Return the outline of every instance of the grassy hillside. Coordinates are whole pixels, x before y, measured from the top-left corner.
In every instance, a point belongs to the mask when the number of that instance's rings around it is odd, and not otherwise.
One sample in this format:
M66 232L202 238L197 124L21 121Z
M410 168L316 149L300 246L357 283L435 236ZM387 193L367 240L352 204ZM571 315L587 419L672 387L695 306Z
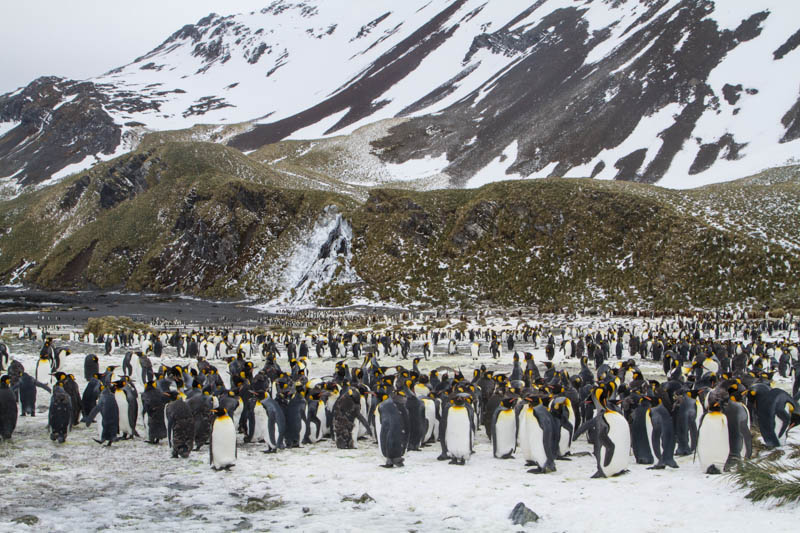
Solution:
M742 303L799 308L800 186L797 167L778 168L751 178L689 191L673 191L646 185L592 180L558 179L500 182L473 190L418 191L344 186L338 177L303 167L301 157L290 158L278 171L275 163L287 150L301 154L309 147L303 143L280 143L251 154L272 163L266 164L220 144L174 141L162 136L145 142L140 149L59 183L0 204L0 281L61 289L91 287L185 293L214 297L246 295L267 298L292 287L281 287L275 265L302 268L285 260L308 240L327 206L333 205L352 225L352 240L335 253L350 260L360 281L333 282L317 291L319 304L345 304L358 297L397 302L456 303L467 306L496 304L535 304L545 307L580 306L682 308ZM319 250L305 250L309 260L331 253L324 243Z

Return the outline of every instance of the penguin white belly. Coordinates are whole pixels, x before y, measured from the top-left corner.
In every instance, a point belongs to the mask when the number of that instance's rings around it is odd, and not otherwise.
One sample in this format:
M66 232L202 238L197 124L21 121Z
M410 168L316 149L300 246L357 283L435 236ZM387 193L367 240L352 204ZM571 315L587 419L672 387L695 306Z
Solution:
M471 352L471 355L473 360L477 360L479 355L479 346L477 343L473 343L470 348Z
M788 427L784 427L784 422L776 416L775 419L775 433L781 445L782 446L786 445L787 441L788 433ZM786 402L783 408L784 412L791 417L793 407L791 403Z
M495 421L494 436L495 456L499 458L512 453L515 449L516 431L516 424L515 415L513 410L502 410Z
M360 438L366 436L368 432L368 428L361 423L357 421L358 423L358 431L357 435L359 439ZM360 400L360 407L361 405L360 412L365 414L367 411L366 401L363 395Z
M267 440L268 428L268 419L266 411L258 402L254 407L254 430L251 442L264 442Z
M558 451L560 455L564 455L570 451L571 444L570 435L569 431L565 428L561 428L559 438L559 447Z
M630 431L628 423L622 414L613 411L607 411L603 416L609 427L608 438L614 443L615 447L614 453L608 466L604 466L606 462L608 452L604 447L603 452L603 459L601 463L601 467L604 474L609 477L622 472L628 466L630 447Z
M729 442L727 418L722 413L716 412L708 412L704 418L698 434L697 453L703 471L706 472L711 465L715 466L721 472L727 460L729 453Z
M236 431L232 419L226 415L215 419L213 425L211 439L211 462L213 467L217 469L224 468L234 465L236 460Z
M436 410L435 401L428 399L423 399L425 418L427 422L427 428L426 433L423 440L423 443L427 443L433 437L436 419Z
M50 375L50 365L49 361L45 360L39 360L36 369L36 374L35 379L41 383L45 384L50 383L51 376Z
M119 411L119 429L123 436L133 436L133 431L131 427L128 412L128 404L127 397L123 391L116 391L114 395Z
M133 385L135 388L135 382L139 379L141 379L141 367L140 360L138 356L134 354L132 357L131 362L132 371L131 376L133 380Z
M530 418L534 418L532 408L525 407L519 417L519 426L517 431L519 436L519 440L518 444L523 457L527 461L534 461L533 454L530 441L527 437L527 426L531 423Z
M453 406L448 410L447 421L447 425L445 433L445 441L448 452L451 458L465 460L469 459L471 450L470 451L471 430L470 421L467 408L458 406Z
M526 426L526 436L529 441L532 459L539 466L543 468L547 461L547 456L544 445L544 433L536 417L531 414L531 419L528 420Z
M237 430L240 426L240 420L242 415L243 409L243 401L239 397L239 403L237 407L234 412L233 419L234 429Z
M646 413L645 421L647 438L648 449L655 460L655 453L653 449L652 443L653 427L650 409L648 409Z
M381 420L380 409L375 409L374 421L375 429L378 448L379 453L383 456L383 448L381 440Z

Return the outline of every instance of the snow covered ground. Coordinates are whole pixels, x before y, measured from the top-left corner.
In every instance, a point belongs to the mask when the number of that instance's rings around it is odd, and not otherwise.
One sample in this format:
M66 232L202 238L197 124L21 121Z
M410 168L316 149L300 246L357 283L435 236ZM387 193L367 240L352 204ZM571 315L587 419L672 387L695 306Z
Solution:
M50 442L46 429L49 394L40 391L36 418L20 418L12 442L0 443L0 478L4 482L0 502L0 531L148 530L213 531L247 530L264 531L295 529L302 531L517 531L521 530L642 532L669 531L731 532L751 523L768 532L796 531L800 507L753 504L723 476L706 476L690 456L677 458L680 470L652 471L641 465L630 464L630 473L613 479L589 479L596 469L594 457L585 456L557 462L557 473L541 476L528 474L520 453L512 460L495 460L483 427L478 432L474 454L465 467L437 461L439 444L406 455L405 468L387 470L372 438L360 440L356 450L338 450L330 440L269 455L261 453L265 445L240 443L238 461L230 472L214 472L209 467L207 446L185 460L171 459L167 444L148 445L140 439L119 442L108 448L95 444L96 428L77 427L62 446ZM474 367L466 341L459 344L459 355L447 356L440 341L431 360L420 363L423 372L444 365L468 371ZM102 346L70 342L73 351L64 364L84 389L83 360L86 353L103 354ZM40 344L5 338L11 354L32 372ZM515 527L507 517L517 502L523 502L542 517L538 523ZM311 376L330 375L335 362L313 358L310 365ZM512 356L505 352L499 364L483 354L479 363L509 371ZM539 362L544 358L543 348L518 343L517 350L533 352ZM100 360L100 365L121 364L122 350ZM640 365L647 375L660 376L659 366L644 362ZM13 521L27 515L37 517L34 526ZM166 349L166 364L178 363L173 348ZM582 437L572 451L591 451ZM384 365L411 363L384 357ZM361 503L344 499L359 499L365 493L374 500ZM574 371L577 362L570 360L563 364ZM415 342L411 354L422 353Z

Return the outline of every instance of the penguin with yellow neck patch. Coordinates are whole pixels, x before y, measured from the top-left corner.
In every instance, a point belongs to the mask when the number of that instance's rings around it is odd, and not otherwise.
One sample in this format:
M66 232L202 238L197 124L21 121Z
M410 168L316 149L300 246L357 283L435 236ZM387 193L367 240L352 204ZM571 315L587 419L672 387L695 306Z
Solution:
M472 406L470 405L471 395L467 393L458 393L450 399L450 405L441 423L446 451L451 460L449 464L465 465L472 452L472 441L474 429L473 423L474 417Z
M506 459L512 458L516 448L517 422L516 415L514 409L515 397L506 397L501 400L499 405L495 410L493 414L491 428L491 437L493 448L493 454L495 458Z
M232 419L224 408L217 408L212 411L214 416L211 434L209 450L209 462L214 470L228 470L234 466L238 455L237 450L236 428Z
M628 463L631 444L630 429L627 421L621 413L612 409L607 405L611 390L608 384L594 388L592 392L592 400L597 411L596 416L579 427L573 438L577 439L581 434L591 428L595 429L594 450L598 469L592 478L602 478L620 475L627 472L626 468Z
M728 423L727 419L723 413L720 401L714 401L701 419L698 434L698 439L696 452L703 471L708 474L720 474L724 468L729 456L730 450Z

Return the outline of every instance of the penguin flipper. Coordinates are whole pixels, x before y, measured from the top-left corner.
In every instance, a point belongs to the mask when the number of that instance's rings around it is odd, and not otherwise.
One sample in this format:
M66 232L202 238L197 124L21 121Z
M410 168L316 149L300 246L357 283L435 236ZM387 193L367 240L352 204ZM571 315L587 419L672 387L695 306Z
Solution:
M752 434L748 425L745 417L739 423L739 430L745 445L745 458L750 459L752 455Z
M608 432L603 432L603 434L598 436L599 441L606 450L605 458L603 466L609 466L613 458L615 451L615 445L608 436Z
M661 437L662 429L659 421L653 424L653 428L651 438L652 443L651 447L656 457L659 461L659 465L662 458L662 448Z

